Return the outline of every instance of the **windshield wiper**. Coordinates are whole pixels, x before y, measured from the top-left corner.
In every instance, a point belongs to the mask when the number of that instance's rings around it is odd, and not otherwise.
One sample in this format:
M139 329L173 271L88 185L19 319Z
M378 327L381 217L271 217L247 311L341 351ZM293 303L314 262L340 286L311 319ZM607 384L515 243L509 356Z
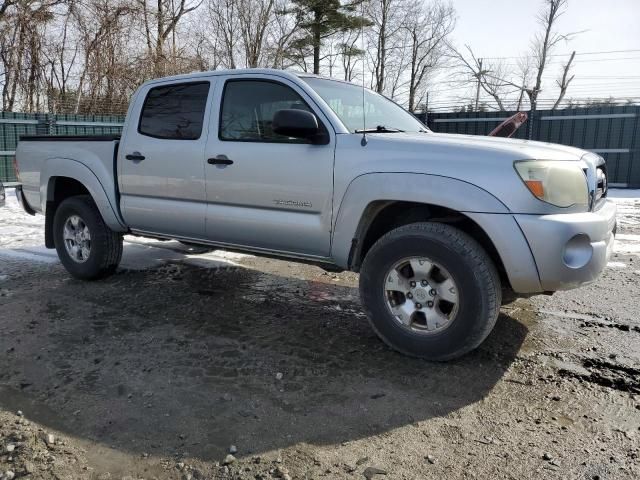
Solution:
M373 128L369 128L365 129L355 130L355 133L397 133L404 132L404 130L388 127L387 127L383 125L378 125L377 127Z

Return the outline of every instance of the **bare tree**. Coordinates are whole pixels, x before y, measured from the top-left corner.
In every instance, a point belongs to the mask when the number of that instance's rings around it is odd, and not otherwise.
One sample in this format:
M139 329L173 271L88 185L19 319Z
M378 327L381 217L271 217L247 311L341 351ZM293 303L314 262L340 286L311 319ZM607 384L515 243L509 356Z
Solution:
M372 65L372 88L379 93L385 92L385 83L387 79L387 70L395 55L403 50L401 46L403 39L401 30L407 21L407 16L411 10L410 3L405 0L374 0L369 4L367 13L373 25L368 29L369 35L369 42L372 47L370 56Z
M386 78L384 86L384 93L392 99L397 100L404 96L408 82L405 75L410 61L410 49L408 45L404 43L400 43L393 51L393 55L389 57L385 70L386 74Z
M95 99L99 90L100 79L102 78L109 82L109 91L112 87L113 75L101 76L112 67L116 59L113 55L114 47L114 41L122 32L122 19L134 11L133 7L125 0L121 0L114 5L113 0L91 0L81 8L74 8L72 12L76 19L80 34L83 53L82 70L78 81L75 106L75 112L79 113L85 85L88 77L93 76L93 80L88 88L90 98ZM104 54L111 51L111 56Z
M20 100L27 111L33 111L40 108L43 100L42 85L45 60L43 56L43 42L47 26L54 20L53 11L63 0L16 0L3 2L0 6L0 60L3 70L1 75L3 110L12 110L16 104Z
M288 0L277 0L273 12L273 20L270 28L267 33L267 58L266 65L275 68L285 68L289 66L289 58L287 51L291 48L291 44L300 29L302 18L292 13L288 6Z
M572 63L577 52L573 51L567 63L563 67L563 72L560 80L556 80L556 83L560 90L559 96L551 109L555 110L563 100L569 85L575 77L575 75L569 76Z
M360 43L362 38L360 30L348 30L340 34L337 45L338 55L341 61L344 81L353 81L357 76L357 68L359 64L361 64L364 51L360 47Z
M441 65L444 60L447 47L447 38L451 33L455 25L455 12L452 5L438 2L426 5L416 4L414 8L409 14L403 28L406 34L410 51L408 107L411 112L416 106L416 99L424 86L427 75Z
M138 0L141 9L144 22L145 32L148 51L154 66L154 75L159 76L166 75L171 60L176 58L176 39L175 35L177 25L187 14L196 10L201 4L203 0L188 1L190 0L157 0L154 8L148 4L148 0ZM171 56L169 59L165 53L165 45L171 39Z
M453 56L461 63L468 75L464 82L475 83L475 98L474 107L477 112L479 105L479 99L481 91L490 96L496 103L499 110L505 110L503 96L505 93L505 89L510 83L503 79L503 67L501 64L491 65L476 56L470 46L466 45L468 57L463 53L453 49Z
M516 80L515 83L520 86L519 94L516 109L518 112L522 109L527 81L531 74L532 68L532 62L530 57L524 57L520 59L519 58L518 63L519 76Z
M275 0L238 0L238 16L241 36L244 49L245 65L251 68L255 68L261 65L267 32L273 20L272 12L275 4Z
M525 92L528 96L532 111L536 110L539 95L542 89L543 74L546 68L552 50L561 42L570 39L574 34L560 34L555 29L557 21L567 9L567 0L545 0L544 6L542 10L538 15L538 21L542 27L542 31L537 33L532 42L532 57L534 60L536 72L535 81L533 85L526 88Z
M219 42L219 46L223 59L223 64L232 69L236 68L236 58L238 41L241 36L237 13L237 2L234 0L212 0L208 2L209 18L213 27L213 32Z
M3 0L0 4L0 18L3 18L5 14L11 6L15 5L18 1L19 0Z
M532 38L530 54L518 59L518 69L506 69L500 59L479 59L468 45L466 54L454 50L454 55L468 75L467 82L473 82L479 90L493 99L500 110L505 110L507 101L515 92L518 96L515 106L517 110L521 109L525 99L529 102L530 110L536 111L540 94L543 90L543 84L544 74L549 65L549 59L555 47L562 42L574 37L575 33L562 34L556 31L556 23L567 9L567 0L544 0L544 5L536 20L543 28ZM574 77L570 72L575 54L574 52L562 69L562 75L556 83L560 90L558 97L553 108L557 108L564 98L568 88Z
M374 88L413 107L424 95L428 75L442 63L441 44L453 25L453 8L441 0L427 5L406 0L368 0L373 3L367 9L364 0L332 0L331 4L318 0L0 0L0 85L4 110L67 112L121 112L136 87L149 78L193 71L219 68L256 67L296 68L308 71L322 71L352 81L372 82ZM363 39L362 27L371 28Z
M43 65L44 75L44 81L46 85L46 93L49 111L54 112L60 111L68 100L71 93L69 89L80 48L79 43L74 35L74 26L73 3L69 2L61 12L62 23L59 28L47 36L55 35L55 42L50 38L45 39L46 44L42 52L45 61Z

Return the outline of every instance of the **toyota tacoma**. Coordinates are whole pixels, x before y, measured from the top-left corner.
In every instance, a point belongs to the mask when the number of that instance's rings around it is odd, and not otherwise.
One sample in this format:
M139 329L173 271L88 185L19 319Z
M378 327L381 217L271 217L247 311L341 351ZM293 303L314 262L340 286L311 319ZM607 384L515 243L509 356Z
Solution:
M330 270L358 271L362 304L374 330L390 346L403 353L432 360L448 360L476 348L493 329L503 300L574 288L595 280L605 267L614 243L616 206L607 198L606 165L600 155L566 146L500 138L433 133L409 113L385 97L348 83L306 74L272 70L237 70L196 73L148 81L133 95L121 135L96 137L23 136L15 152L20 184L15 193L26 212L45 214L45 246L56 249L62 264L76 278L94 281L114 273L121 259L124 233L166 239L316 264Z

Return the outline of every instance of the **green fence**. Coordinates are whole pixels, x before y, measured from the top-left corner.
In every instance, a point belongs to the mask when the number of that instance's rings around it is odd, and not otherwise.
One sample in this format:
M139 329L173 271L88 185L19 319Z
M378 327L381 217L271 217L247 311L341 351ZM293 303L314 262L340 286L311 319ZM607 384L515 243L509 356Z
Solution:
M640 188L640 147L637 140L640 133L640 106L612 106L546 111L537 111L531 119L516 132L516 137L570 145L590 150L603 156L607 161L610 183L614 186ZM0 181L16 181L13 165L13 155L20 135L86 135L119 134L125 116L99 115L68 115L5 113L0 112ZM426 120L430 128L437 132L486 135L502 121L516 112L467 112L463 113L431 113Z
M612 186L640 188L640 149L638 143L640 116L640 106L631 105L538 111L527 121L516 133L515 138L536 140L574 146L595 152L603 156L607 162L609 181ZM437 132L479 135L486 135L502 121L516 112L466 112L464 113L429 113L427 120L428 127Z
M76 115L62 114L58 115L46 114L29 114L6 112L0 112L0 181L7 182L17 181L13 165L13 159L17 143L21 135L90 135L117 134L121 132L124 116L96 115Z

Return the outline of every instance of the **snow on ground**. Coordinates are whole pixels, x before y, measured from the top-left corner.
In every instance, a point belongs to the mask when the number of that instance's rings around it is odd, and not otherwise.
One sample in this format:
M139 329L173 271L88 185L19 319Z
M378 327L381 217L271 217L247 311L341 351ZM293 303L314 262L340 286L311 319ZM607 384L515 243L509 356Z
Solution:
M55 250L44 248L44 216L40 215L31 216L22 210L16 198L14 189L6 189L6 205L0 208L0 256L18 258L28 261L35 261L47 263L58 263L58 258ZM248 256L242 254L218 250L206 253L198 253L199 248L190 248L175 241L162 242L154 239L126 235L125 240L123 258L121 265L124 268L139 270L163 264L169 262L181 261L207 268L220 268L238 265L234 261Z
M0 256L18 257L30 261L53 263L58 262L55 250L46 249L43 244L44 217L42 215L30 216L23 211L17 202L14 189L7 189L6 205L0 208ZM157 240L141 237L125 236L125 248L122 264L123 268L142 269L173 261L182 261L208 268L217 268L231 265L247 255L219 250L203 254L174 241L161 242ZM640 190L610 189L609 197L618 205L618 221L619 229L616 237L615 252L622 254L640 255ZM612 261L607 265L611 268L626 268L626 263Z
M43 242L44 220L44 216L39 215L33 216L26 214L19 204L15 195L15 189L8 189L6 191L6 202L4 207L0 207L0 248L4 249L9 248L17 248L27 246L41 245Z
M608 197L615 200L624 199L632 200L636 200L640 201L640 189L617 189L611 188L609 191Z
M608 197L617 203L618 211L617 219L618 221L618 231L616 238L614 251L621 254L640 255L640 190L624 189L610 189ZM616 268L615 262L610 262L608 266Z

